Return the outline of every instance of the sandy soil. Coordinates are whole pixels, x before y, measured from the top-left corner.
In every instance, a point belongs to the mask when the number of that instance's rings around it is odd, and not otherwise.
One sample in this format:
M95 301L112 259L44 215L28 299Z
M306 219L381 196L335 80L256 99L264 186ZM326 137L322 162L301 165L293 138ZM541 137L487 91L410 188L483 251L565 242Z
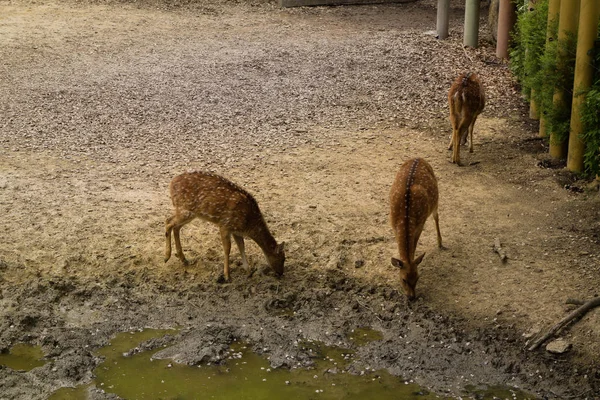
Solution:
M92 353L118 332L146 327L184 327L178 338L181 361L192 363L220 358L219 348L235 336L252 343L277 366L311 362L292 342L305 337L331 344L346 343L346 332L367 325L383 332L385 338L358 350L364 363L410 378L438 392L459 395L467 384L511 384L548 398L596 398L600 392L600 313L594 310L562 334L574 347L565 355L526 351L526 332L547 329L570 311L566 298L592 299L600 286L600 196L560 169L545 168L546 150L527 116L506 65L497 61L482 25L482 48L463 50L461 43L463 9L453 1L451 39L438 42L430 32L435 26L434 0L408 4L283 10L270 3L96 3L0 1L0 205L4 217L0 220L0 350L22 341L41 345L52 363L24 374L0 367L0 399L44 399L57 388L89 382L98 359ZM246 251L259 272L247 280L235 247L232 284L216 284L224 260L216 227L197 221L183 229L183 247L192 264L185 268L175 258L164 264L164 220L171 212L167 185L174 175L190 168L219 172L254 194L276 239L286 241L286 273L280 281L271 274L257 245L249 243ZM447 250L437 250L433 224L427 223L417 251L426 251L415 303L406 302L389 258L397 253L389 222L388 189L401 162L417 155L431 162L439 179L441 231ZM469 167L450 164L446 92L453 78L462 70L478 70L486 86L488 104L475 129L475 153L461 152ZM504 265L491 248L498 237L510 258ZM110 398L100 391L91 389L92 398Z

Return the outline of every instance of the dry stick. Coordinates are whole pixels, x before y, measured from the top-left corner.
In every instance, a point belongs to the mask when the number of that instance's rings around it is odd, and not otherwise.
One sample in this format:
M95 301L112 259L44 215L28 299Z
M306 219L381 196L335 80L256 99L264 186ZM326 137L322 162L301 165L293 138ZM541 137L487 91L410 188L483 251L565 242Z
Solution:
M503 263L506 262L507 258L508 258L505 251L501 246L500 240L499 238L495 238L494 241L494 252L496 252L499 256L501 260Z
M577 299L568 298L565 302L566 304L581 305L585 304L585 302Z
M463 50L465 55L469 60L472 64L473 63L473 59L468 55L466 50L466 46L463 46Z
M597 297L587 302L572 312L551 328L545 335L538 339L530 346L528 350L532 351L536 349L543 343L552 336L558 331L571 321L586 314L590 310L596 307L600 306L600 297Z

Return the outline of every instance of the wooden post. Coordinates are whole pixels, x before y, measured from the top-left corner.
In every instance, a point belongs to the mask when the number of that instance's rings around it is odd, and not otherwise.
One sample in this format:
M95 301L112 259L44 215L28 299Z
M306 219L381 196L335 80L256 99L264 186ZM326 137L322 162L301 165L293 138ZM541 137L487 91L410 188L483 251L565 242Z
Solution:
M556 39L552 30L553 23L558 20L560 8L561 0L549 0L548 9L548 17L546 37L546 50L550 42ZM548 134L546 130L546 122L544 116L543 110L540 110L540 118L539 137L547 137Z
M480 0L466 0L465 7L464 35L464 46L467 46L475 48L478 46L479 16L480 16Z
M437 11L437 35L438 39L446 39L449 34L449 16L450 0L438 0Z
M580 0L563 0L560 7L559 28L558 37L559 47L557 57L557 65L564 64L567 55L564 43L568 41L569 34L576 34L579 14ZM556 159L564 159L567 155L567 150L568 140L561 140L558 136L556 132L550 132L550 156ZM565 99L565 88L560 87L556 87L553 99L554 107L560 107L564 105Z
M586 96L581 92L589 89L593 82L592 52L590 52L594 47L594 43L598 34L598 21L600 18L600 1L596 0L581 0L578 35L573 97L570 126L569 144L568 148L567 169L578 173L583 171L583 161L585 149L585 143L581 140L580 136L583 132L580 110Z
M498 23L496 54L497 58L508 59L508 50L510 38L510 32L514 25L516 18L516 11L512 0L500 0L499 4Z

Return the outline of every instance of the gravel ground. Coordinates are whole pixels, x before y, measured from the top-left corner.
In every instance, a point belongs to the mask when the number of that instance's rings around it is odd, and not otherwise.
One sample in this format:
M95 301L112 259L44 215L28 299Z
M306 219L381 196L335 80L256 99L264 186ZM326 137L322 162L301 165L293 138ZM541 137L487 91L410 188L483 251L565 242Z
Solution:
M488 97L486 115L493 117L518 116L522 111L508 68L493 57L489 43L482 49L464 50L459 45L461 28L453 27L449 41L438 41L433 35L432 2L422 1L405 5L388 5L389 15L381 15L380 6L366 6L360 9L321 8L280 10L273 4L191 3L189 8L180 8L178 3L156 3L171 12L145 19L144 8L135 8L135 2L116 7L121 13L111 20L102 14L74 20L69 30L56 22L51 31L35 28L9 38L4 50L12 55L1 65L3 100L2 140L8 148L33 150L53 149L65 156L82 154L110 162L128 162L143 157L160 166L186 165L199 159L213 159L232 164L258 145L280 150L313 142L326 142L341 128L358 129L375 126L408 127L447 135L446 89L457 74L467 69L481 71ZM137 31L120 21L133 17ZM151 25L156 39L148 40L145 29ZM196 37L198 28L210 31L199 41ZM19 19L9 20L5 24L18 30ZM406 11L416 18L408 20L401 17ZM457 18L462 10L452 9L452 18ZM242 16L250 11L252 18ZM63 68L54 68L59 61Z

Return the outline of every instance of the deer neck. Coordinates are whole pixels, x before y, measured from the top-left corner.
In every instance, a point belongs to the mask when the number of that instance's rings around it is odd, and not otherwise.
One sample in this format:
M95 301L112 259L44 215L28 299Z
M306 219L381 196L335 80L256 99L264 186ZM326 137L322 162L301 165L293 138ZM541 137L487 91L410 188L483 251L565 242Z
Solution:
M262 223L257 224L250 234L250 238L256 242L266 255L273 254L277 246L277 242L270 232L263 220Z
M403 221L401 231L401 237L398 244L401 259L409 265L412 265L412 262L416 248L416 243L415 236L418 241L417 226L412 222L422 205L417 201L414 198L415 193L418 189L412 187L415 182L415 175L421 159L417 158L413 162L406 178L406 186L404 192L404 208L402 217Z
M397 246L399 247L399 259L401 260L412 270L413 261L415 256L415 247L414 249L411 242L406 248L404 245ZM411 237L407 240L411 241Z

